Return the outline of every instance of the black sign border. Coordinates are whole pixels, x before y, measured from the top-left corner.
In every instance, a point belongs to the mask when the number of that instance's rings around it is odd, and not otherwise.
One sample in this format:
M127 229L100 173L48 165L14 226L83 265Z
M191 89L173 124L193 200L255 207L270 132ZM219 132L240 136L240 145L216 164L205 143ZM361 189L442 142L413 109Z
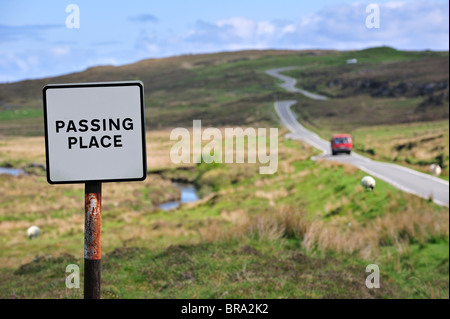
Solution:
M146 141L145 113L144 92L144 84L140 81L123 81L121 82L106 82L84 83L51 84L46 85L42 90L43 94L44 127L45 131L45 141L46 163L46 170L47 182L50 184L70 184L93 183L125 182L144 181L147 176L147 164ZM136 178L112 179L103 179L99 180L95 179L90 180L88 179L84 180L66 181L52 181L50 177L50 165L48 139L47 103L46 92L50 89L58 89L96 87L121 87L123 86L138 86L140 90L141 123L142 145L142 150L143 176Z

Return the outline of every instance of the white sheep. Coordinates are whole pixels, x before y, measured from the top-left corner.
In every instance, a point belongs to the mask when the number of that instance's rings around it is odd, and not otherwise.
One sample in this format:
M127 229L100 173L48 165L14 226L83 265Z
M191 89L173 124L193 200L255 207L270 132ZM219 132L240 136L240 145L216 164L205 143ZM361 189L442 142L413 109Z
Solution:
M432 164L430 167L430 172L432 175L439 176L441 173L441 167L437 164Z
M375 179L370 176L365 176L361 181L361 185L367 190L368 190L372 191L375 187L376 186L376 182Z
M32 226L28 228L27 233L28 238L31 239L39 237L41 233L41 229L37 226Z

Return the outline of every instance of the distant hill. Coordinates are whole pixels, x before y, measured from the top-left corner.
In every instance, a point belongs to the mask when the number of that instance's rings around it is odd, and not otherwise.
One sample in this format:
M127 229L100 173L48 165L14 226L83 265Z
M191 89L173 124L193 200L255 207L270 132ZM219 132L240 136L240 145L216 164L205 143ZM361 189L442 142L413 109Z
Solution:
M447 106L448 118L448 52L407 52L386 48L375 48L366 50L346 52L313 50L303 51L281 51L277 50L226 52L213 54L188 55L159 59L148 59L132 64L117 67L109 66L93 67L81 72L56 77L0 84L0 135L42 135L42 87L51 83L68 83L141 80L145 87L147 129L192 125L192 119L201 119L205 125L223 126L228 125L266 125L277 122L272 109L273 98L300 98L285 92L277 86L275 81L264 73L266 69L285 66L300 66L298 71L292 72L300 78L300 86L323 93L337 99L350 97L356 95L369 99L388 97L396 99L414 99L412 107L421 109L412 120L416 121L428 116L430 105L440 108ZM346 64L347 59L358 59L358 64ZM437 117L442 118L446 113L441 111ZM427 90L429 94L421 94Z

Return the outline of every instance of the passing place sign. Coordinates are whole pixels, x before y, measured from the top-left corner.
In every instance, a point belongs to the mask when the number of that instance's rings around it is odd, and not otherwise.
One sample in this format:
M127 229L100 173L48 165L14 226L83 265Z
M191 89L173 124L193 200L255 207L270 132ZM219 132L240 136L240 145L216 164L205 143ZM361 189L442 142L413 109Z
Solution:
M144 107L144 91L142 81L124 82L91 83L77 84L55 84L44 86L43 94L47 171L47 179L49 183L54 184L97 182L140 181L146 179L146 153Z

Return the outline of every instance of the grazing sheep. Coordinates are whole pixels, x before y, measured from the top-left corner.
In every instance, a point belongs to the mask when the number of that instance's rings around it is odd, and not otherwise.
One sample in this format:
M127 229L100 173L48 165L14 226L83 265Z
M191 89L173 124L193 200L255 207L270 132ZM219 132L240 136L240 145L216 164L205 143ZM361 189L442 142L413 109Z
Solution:
M441 173L441 167L437 164L432 164L430 167L430 172L432 175L439 176Z
M41 233L41 229L37 226L32 226L28 228L27 233L28 238L31 239L39 237Z
M376 182L375 179L370 176L365 176L361 181L361 185L367 190L368 190L372 191L375 187L376 186Z

